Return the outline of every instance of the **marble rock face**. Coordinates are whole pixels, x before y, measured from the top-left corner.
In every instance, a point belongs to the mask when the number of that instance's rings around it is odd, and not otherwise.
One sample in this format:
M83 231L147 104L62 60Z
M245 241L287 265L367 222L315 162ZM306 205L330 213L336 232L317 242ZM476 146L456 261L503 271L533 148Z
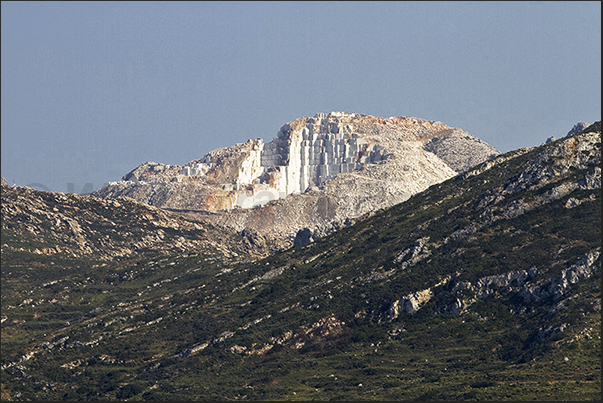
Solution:
M298 119L282 126L275 137L268 143L258 139L211 151L202 158L180 166L146 162L123 177L121 181L112 183L93 194L100 197L128 196L158 207L185 210L222 212L237 209L259 208L268 202L308 193L335 192L339 200L333 203L343 206L351 217L366 213L368 209L385 207L403 200L433 184L438 183L498 154L497 150L486 143L463 131L438 122L409 117L396 117L384 118L345 112L331 112Z
M388 157L383 154L384 148L374 143L370 143L358 133L354 132L353 126L344 124L334 117L327 115L317 115L316 117L299 120L283 126L274 140L264 146L261 156L261 166L276 173L273 181L275 194L287 196L294 193L302 193L312 186L318 187L328 180L342 173L347 173L359 170L366 164L375 163Z

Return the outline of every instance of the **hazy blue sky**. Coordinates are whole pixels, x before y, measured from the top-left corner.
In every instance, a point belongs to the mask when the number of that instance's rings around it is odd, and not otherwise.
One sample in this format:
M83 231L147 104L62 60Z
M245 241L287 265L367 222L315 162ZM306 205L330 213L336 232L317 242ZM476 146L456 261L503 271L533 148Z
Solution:
M1 2L1 173L11 184L26 185L37 183L53 191L68 191L70 182L78 194L87 182L97 189L109 181L115 181L146 160L181 165L216 149L259 137L269 142L283 124L318 112L345 111L384 117L410 116L439 121L471 133L504 152L522 147L540 145L548 136L562 137L578 122L594 123L601 116L601 1L582 2L137 2Z

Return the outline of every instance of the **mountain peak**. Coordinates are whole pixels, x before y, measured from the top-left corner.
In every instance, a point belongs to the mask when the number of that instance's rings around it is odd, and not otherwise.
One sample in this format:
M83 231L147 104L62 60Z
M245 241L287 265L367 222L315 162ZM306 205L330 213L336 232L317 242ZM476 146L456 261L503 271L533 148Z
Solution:
M580 132L590 126L588 123L584 122L577 122L567 134L567 136L569 136Z
M396 174L404 175L403 162L412 156L427 158L420 142L409 142L402 161L396 155L325 182L320 188L271 202L260 208L209 213L205 215L257 225L307 224L298 218L317 219L365 203L374 213L323 239L315 239L316 231L303 231L296 246L257 260L265 251L279 245L249 229L238 233L194 221L127 199L107 200L2 185L2 400L341 400L536 400L600 400L601 302L601 123L540 147L524 148L499 155L385 210L373 211L393 183ZM372 183L381 183L382 194L359 196L376 188ZM242 151L260 144L253 141L240 146Z
M299 228L325 226L359 216L398 203L423 190L498 154L496 149L460 129L450 127L440 122L411 117L393 117L387 118L344 112L316 113L313 117L302 117L281 126L275 137L269 142L258 139L215 150L183 166L145 163L124 176L122 180L97 191L94 195L102 197L128 196L149 204L168 209L215 212L210 217L241 230L247 226L259 230L272 221L269 230L280 234L292 238ZM262 214L292 217L276 224L272 218L257 220L253 211L242 212L234 209L263 208L269 204L270 208L262 210Z

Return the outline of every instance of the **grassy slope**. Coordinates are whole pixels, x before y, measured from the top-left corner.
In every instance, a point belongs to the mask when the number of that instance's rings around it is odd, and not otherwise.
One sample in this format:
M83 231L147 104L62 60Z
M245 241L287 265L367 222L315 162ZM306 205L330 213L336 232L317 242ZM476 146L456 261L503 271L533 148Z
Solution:
M415 314L401 314L395 321L380 321L391 302L411 292L429 287L456 271L460 280L474 281L478 278L536 266L552 277L575 262L577 258L600 245L601 190L579 191L518 217L482 226L473 235L430 246L431 255L407 270L398 270L392 260L419 238L429 237L433 243L480 220L475 208L477 198L516 175L538 153L536 149L504 162L499 167L466 179L454 178L352 227L344 229L320 241L252 263L231 266L199 251L181 255L136 259L103 265L83 259L58 261L51 267L33 256L21 256L20 267L2 259L2 365L3 398L34 399L67 399L228 400L239 399L330 400L407 400L588 400L601 398L600 327L600 270L592 277L572 286L563 309L552 313L553 301L541 301L518 313L519 303L512 292L479 300L463 315L441 313L453 297L446 285L434 288L436 295ZM561 334L534 344L538 330L563 324L569 324ZM569 210L563 206L569 197L589 198L593 198ZM13 366L24 353L36 350L36 356ZM279 275L258 278L275 269L283 269ZM209 345L190 355L191 347ZM29 275L27 284L15 280ZM50 278L61 280L48 285Z

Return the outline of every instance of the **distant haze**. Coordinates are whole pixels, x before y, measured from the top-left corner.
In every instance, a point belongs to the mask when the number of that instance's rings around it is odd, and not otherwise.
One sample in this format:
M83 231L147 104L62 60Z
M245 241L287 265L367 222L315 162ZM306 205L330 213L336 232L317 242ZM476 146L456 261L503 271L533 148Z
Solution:
M116 180L145 161L183 165L215 149L258 138L270 141L284 123L320 112L343 111L384 117L413 116L461 128L503 152L544 143L548 137L562 137L577 123L601 120L601 2L107 2L1 2L1 175L11 184L61 192L92 191Z

